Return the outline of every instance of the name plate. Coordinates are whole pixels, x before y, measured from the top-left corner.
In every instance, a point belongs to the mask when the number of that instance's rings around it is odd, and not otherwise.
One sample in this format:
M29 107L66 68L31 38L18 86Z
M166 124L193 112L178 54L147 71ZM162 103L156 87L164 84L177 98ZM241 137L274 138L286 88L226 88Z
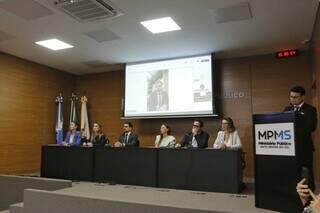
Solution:
M295 156L294 129L294 123L270 123L268 124L255 124L254 129L255 127L255 151L256 155L265 155L288 156Z

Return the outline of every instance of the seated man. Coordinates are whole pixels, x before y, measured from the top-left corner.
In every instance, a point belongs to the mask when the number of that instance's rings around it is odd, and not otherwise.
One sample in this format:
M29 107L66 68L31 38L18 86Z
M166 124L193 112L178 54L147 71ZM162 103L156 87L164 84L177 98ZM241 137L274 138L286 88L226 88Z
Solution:
M133 126L131 122L125 122L123 126L123 134L120 135L118 141L113 145L116 147L137 147L139 146L139 142L138 137L135 133L132 132L133 128Z
M180 147L180 146L184 147L193 148L207 148L208 146L209 134L206 132L202 130L203 126L203 122L200 120L194 120L192 131L185 134L183 138L180 143L181 144L177 144L176 147Z
M69 131L67 133L64 141L60 144L58 145L69 146L81 146L81 135L80 131L77 130L78 126L77 123L73 122L71 122L69 127Z

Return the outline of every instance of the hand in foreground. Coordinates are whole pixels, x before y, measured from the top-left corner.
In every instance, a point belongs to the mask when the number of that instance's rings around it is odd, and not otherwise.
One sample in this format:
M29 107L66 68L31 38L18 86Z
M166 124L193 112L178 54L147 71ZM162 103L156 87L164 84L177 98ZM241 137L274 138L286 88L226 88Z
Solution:
M320 213L320 205L319 198L312 192L313 191L309 189L309 194L311 195L312 199L311 204L310 202L310 207L311 207L314 213Z
M305 180L305 178L304 178L297 184L296 188L297 192L298 193L301 200L303 204L304 206L308 200L310 195L308 185L304 184Z

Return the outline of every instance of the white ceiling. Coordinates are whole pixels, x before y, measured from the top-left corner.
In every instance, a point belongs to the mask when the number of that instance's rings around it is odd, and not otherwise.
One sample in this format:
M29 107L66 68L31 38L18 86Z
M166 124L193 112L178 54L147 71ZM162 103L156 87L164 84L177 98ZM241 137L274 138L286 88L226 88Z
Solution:
M79 22L57 9L53 4L54 0L34 0L53 11L50 15L34 19L20 17L4 9L0 9L0 31L10 38L0 41L0 51L75 74L95 73L115 69L119 69L119 65L89 67L83 62L94 61L101 61L111 64L116 64L194 55L213 52L220 58L238 57L271 53L281 49L294 48L304 49L308 47L302 41L310 39L316 15L318 0L248 0L253 18L249 19L224 23L216 23L213 14L213 10L230 6L245 1L241 0L112 0L113 3L123 11L125 15L112 19L101 20L84 24ZM138 22L167 16L171 16L183 30L154 35L147 30ZM36 45L33 42L51 38L57 38L72 44L74 48L55 52ZM99 43L83 33L106 29L115 34L110 36L120 39ZM20 10L29 8L23 5L23 0L9 0L14 2Z

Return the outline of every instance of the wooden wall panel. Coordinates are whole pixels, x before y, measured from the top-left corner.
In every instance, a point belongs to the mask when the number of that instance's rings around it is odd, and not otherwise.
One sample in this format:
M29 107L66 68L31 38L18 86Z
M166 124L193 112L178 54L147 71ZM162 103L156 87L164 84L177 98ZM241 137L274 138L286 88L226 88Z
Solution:
M280 111L288 104L288 91L291 86L299 83L309 89L311 84L310 58L308 54L303 54L296 58L281 60L275 59L274 55L269 55L235 59L231 59L218 61L220 73L221 93L223 115L233 117L243 143L243 147L246 154L247 167L245 171L245 176L252 177L253 173L252 116L253 113L260 113ZM96 120L101 122L112 143L116 141L118 136L121 132L122 123L121 116L121 99L124 95L124 71L120 70L118 71L88 75L77 77L76 90L78 95L86 94L89 99L89 103L90 121ZM173 135L180 141L184 133L191 129L193 118L172 118L170 119L149 119L131 120L135 127L135 132L137 132L141 141L141 146L153 146L155 137L158 134L161 123L166 122L171 126ZM209 144L212 146L219 128L220 120L211 118L203 118L205 125L204 129L210 134Z
M26 172L32 172L39 171L40 165L41 145L55 142L55 115L56 111L55 98L60 92L70 95L74 87L75 78L71 75L34 63L30 62L0 52L0 112L0 173L14 174ZM65 108L65 115L68 113Z
M304 53L300 56L295 58L291 58L276 60L272 58L262 57L257 57L252 64L252 99L253 113L273 112L278 111L282 111L289 102L289 94L288 89L296 85L302 85L307 91L306 99L310 104L311 98L312 70L311 67L311 57L308 53Z
M38 171L40 162L40 148L42 144L54 142L55 107L54 102L55 97L61 90L67 98L74 89L78 96L85 95L89 98L88 106L90 122L99 121L113 144L122 130L123 120L120 119L122 112L121 105L124 94L124 70L96 74L86 75L76 77L36 64L4 54L0 54L0 99L2 103L0 107L0 173L13 173ZM247 167L245 171L245 176L249 177L253 176L252 114L279 111L288 103L288 90L292 85L301 84L310 92L312 77L310 56L306 53L296 58L278 60L272 55L223 60L218 61L220 74L221 93L220 95L223 115L233 117L243 143L243 148L246 153ZM166 122L171 126L173 135L180 141L184 133L191 129L193 118L172 119L143 119L131 120L141 140L141 146L153 146L155 137L159 132L161 123ZM213 143L220 125L220 119L203 118L205 125L204 129L210 134L210 147ZM65 99L65 116L69 107L69 101ZM307 101L311 100L312 96L308 94ZM319 173L317 169L317 176L319 179Z

